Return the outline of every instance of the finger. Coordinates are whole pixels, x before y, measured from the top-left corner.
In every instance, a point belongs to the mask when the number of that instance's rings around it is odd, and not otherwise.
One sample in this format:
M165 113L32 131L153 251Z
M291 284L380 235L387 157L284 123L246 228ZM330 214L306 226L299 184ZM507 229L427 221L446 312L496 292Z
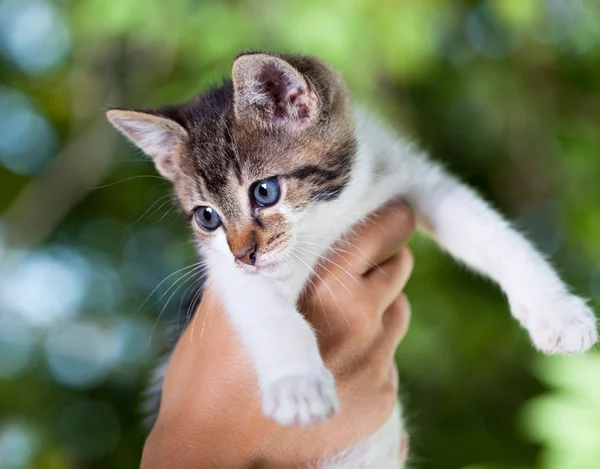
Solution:
M410 321L411 313L411 307L406 295L400 294L390 305L384 314L382 319L383 329L383 335L381 339L381 344L384 354L394 357L396 348L407 333Z
M396 391L398 390L399 386L399 378L397 366L395 362L391 365L389 375L389 380L392 385Z
M412 234L415 226L414 219L408 207L404 203L395 202L389 204L365 218L365 220L354 226L351 233L335 244L331 252L328 256L329 261L328 268L333 271L340 270L338 266L343 266L347 270L362 275L390 256L401 244L405 243Z
M409 326L411 311L407 298L404 294L400 294L390 305L386 310L379 325L380 329L378 333L372 340L368 351L365 355L366 365L373 369L373 379L376 380L382 377L388 378L390 369L395 363L395 353L398 345L407 332Z
M373 297L377 298L377 303L381 311L385 311L388 306L396 299L406 284L412 271L414 263L414 258L408 247L404 246L392 257L377 268L373 269L366 274L364 278L366 289Z

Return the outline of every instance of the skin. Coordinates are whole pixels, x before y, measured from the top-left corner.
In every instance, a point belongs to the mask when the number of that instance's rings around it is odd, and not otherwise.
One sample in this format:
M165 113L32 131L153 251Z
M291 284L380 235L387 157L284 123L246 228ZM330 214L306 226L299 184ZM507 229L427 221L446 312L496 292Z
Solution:
M324 455L332 455L363 440L384 424L397 402L398 378L394 362L395 349L408 328L410 307L402 290L411 273L413 261L410 251L404 245L414 230L414 220L405 205L394 204L380 210L343 242L320 269L301 300L300 308L317 332L320 349L326 365L334 374L341 405L339 413L331 419L311 428L281 427L264 417L261 411L256 379L250 362L214 293L208 288L196 315L178 342L167 369L158 419L145 444L141 465L141 469L178 468L307 468Z

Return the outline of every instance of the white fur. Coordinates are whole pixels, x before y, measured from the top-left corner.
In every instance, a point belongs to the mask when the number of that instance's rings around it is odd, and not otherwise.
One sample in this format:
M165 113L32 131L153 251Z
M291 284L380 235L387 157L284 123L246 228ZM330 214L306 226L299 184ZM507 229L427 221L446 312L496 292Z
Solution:
M279 423L309 425L333 415L338 406L334 383L320 356L314 332L296 309L297 299L320 255L356 223L393 198L403 198L416 213L421 227L447 251L466 265L496 281L508 297L512 313L528 331L536 347L546 352L559 353L581 352L591 347L597 340L595 316L584 301L572 295L552 268L525 238L518 233L471 190L446 173L440 165L431 162L411 144L396 137L380 123L357 111L358 153L350 184L335 201L317 204L305 213L295 213L287 207L279 207L299 230L289 242L287 250L295 260L264 276L237 266L227 246L224 234L217 234L214 243L204 250L210 265L210 276L219 290L231 320L254 361L258 377L264 412ZM361 468L402 468L399 447L403 428L398 407L384 427L362 443L319 465L320 469ZM320 240L310 253L306 245L298 249L293 241L304 234Z
M392 414L384 425L372 435L358 444L330 458L324 458L315 465L313 469L402 469L406 461L402 460L401 448L403 428L400 405L396 405Z

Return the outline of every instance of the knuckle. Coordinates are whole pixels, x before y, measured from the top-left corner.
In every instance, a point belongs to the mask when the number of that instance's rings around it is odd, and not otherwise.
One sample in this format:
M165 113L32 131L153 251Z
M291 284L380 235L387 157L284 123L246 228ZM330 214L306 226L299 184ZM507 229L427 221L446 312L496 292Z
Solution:
M403 313L403 309L398 297L388 306L388 307L383 316L382 321L385 329L384 332L386 333L390 333L390 328L398 324L400 318Z
M373 322L373 320L377 315L376 303L370 291L365 288L358 288L353 290L353 295L347 305L348 314L351 319L364 325Z
M393 313L397 315L401 315L405 313L408 308L409 310L409 303L407 297L405 293L401 292L395 299L390 306Z
M375 335L374 330L375 321L365 316L366 315L355 315L349 318L346 336L348 341L364 349L370 348Z
M383 422L387 421L393 409L397 403L398 397L395 389L393 385L386 383L377 388L377 397L372 408L373 412L377 415L377 419Z
M402 292L395 301L398 305L399 310L401 314L410 314L411 312L411 307L410 302L407 297L405 293Z
M365 358L374 371L379 374L385 367L389 368L391 362L394 356L394 352L389 345L389 340L385 340L386 333L382 331L380 334L377 334Z
M416 222L413 214L410 208L406 203L402 202L397 204L394 209L394 212L398 214L399 217L403 218L403 222L404 224L403 229L411 233L416 229Z
M384 316L384 321L386 328L386 332L393 333L392 329L402 328L403 330L407 325L410 315L410 305L405 294L401 293L390 305Z
M361 297L356 303L357 307L361 310L362 314L361 315L364 320L371 322L374 318L378 317L378 303L369 291L365 290L363 295Z
M381 392L382 396L381 395L382 403L388 408L392 408L396 405L398 398L397 389L396 385L388 380L382 386Z
M370 330L372 329L371 324L373 323L372 318L366 314L354 314L351 319L349 328L350 330L350 335L354 338L366 338L371 336Z

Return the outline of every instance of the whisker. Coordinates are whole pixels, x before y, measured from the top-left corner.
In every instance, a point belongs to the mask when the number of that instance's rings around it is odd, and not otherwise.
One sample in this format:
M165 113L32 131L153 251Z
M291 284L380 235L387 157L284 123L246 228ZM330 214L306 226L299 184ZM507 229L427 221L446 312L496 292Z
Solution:
M175 214L175 216L171 222L165 229L166 230L170 229L176 221L180 219L179 212L176 211ZM175 208L175 206L171 207L174 208ZM171 210L168 211L171 212Z
M325 280L314 270L298 255L290 251L289 254L292 255L309 268L309 270L313 272L322 282L329 292L337 308L344 318L347 323L349 329L350 327L350 323L340 307L337 298Z
M174 285L180 282L180 284L171 294L154 322L154 324L150 334L149 340L152 340L156 327L159 321L174 295L190 280L195 281L202 274L201 270L200 272L196 271L189 272L177 280ZM182 281L185 277L191 274L192 276L187 278L187 279ZM170 288L174 287L172 285ZM193 276L196 275L196 277Z
M190 311L196 298L197 298L197 293L202 291L202 285L198 285L198 291L194 293L194 294L186 312L186 314L184 322L184 330L186 326L187 328ZM179 305L179 312L182 309L184 300L187 298L188 293L190 289L195 287L197 283L192 283L192 284L188 286L182 295Z
M311 286L311 289L316 292L317 296L318 296L322 311L325 318L327 322L330 332L332 331L331 324L330 322L324 306L320 292L313 280L309 276L307 279ZM300 268L299 264L290 256L287 254L285 254L284 257L292 262L299 268ZM314 269L311 269L311 274L314 273Z
M204 289L204 285L203 287L198 288L191 301L186 312L186 316L184 322L184 328L187 328L188 325L195 313L194 308L196 306L200 306L195 304L198 298L202 293Z
M327 257L317 254L310 250L309 249L298 246L296 246L296 248L303 251L314 255L315 254L317 255L319 259L323 259L324 261L329 262L339 268L349 276L357 285L362 286L362 285L359 280L355 277L356 273L352 274L341 266ZM324 268L330 272L326 267L320 264L322 268Z
M210 303L207 307L207 312L204 318L204 319L200 334L200 343L202 343L205 328L208 317L213 308L214 308L215 296L213 295L211 299ZM191 337L190 339L193 343L193 336L195 328L195 323L194 321L192 328ZM207 281L207 289L210 281L210 278L208 283Z
M164 219L175 207L173 204L162 216L158 221L157 223L158 223ZM164 204L160 206L164 206Z
M193 343L193 338L195 331L196 321L194 320L194 316L195 312L190 313L192 314L188 313L189 321L191 321L190 343L194 344ZM197 294L199 293L203 294L209 287L212 281L213 280L209 277L204 284L201 289L198 290ZM206 314L208 315L213 303L211 300L211 304L208 307ZM203 330L201 332L201 341L202 343ZM206 315L203 323L204 324L206 320Z
M189 278L191 274L192 275L200 271L205 267L206 267L206 263L202 262L197 265L192 270L187 272L180 277L170 286L167 289L158 299L153 305L157 304L163 297L167 295L172 288L178 283L184 279Z
M154 288L134 313L137 314L145 305L151 296L159 289L162 284L170 278L182 271L194 268L202 263L198 262L182 268L170 274L166 277L160 282Z
M324 252L330 251L334 253L340 254L341 253L350 255L354 257L362 262L369 264L369 261L351 252L338 247L333 245ZM311 246L316 246L325 247L316 243L312 243L300 240L295 240L296 243L303 244ZM344 256L340 255L341 258L347 263L349 267L352 267L352 263Z
M340 284L355 301L355 297L342 280L329 269L322 264L317 261L316 262L317 265L325 270L337 280ZM316 270L315 273L316 275Z
M354 295L340 278L330 270L322 264L316 261L317 265L324 269L332 275L335 276L334 277L347 292L354 301L356 298ZM353 280L355 280L358 285L362 287L363 285L353 276L349 272L342 268ZM328 260L328 259L322 256L319 256L321 259ZM365 313L361 308L361 313L366 317ZM334 263L336 265L340 268L342 267ZM300 249L304 249L299 247L298 247ZM310 250L309 252L313 253Z
M160 176L152 175L137 175L139 176L134 176L126 178L122 180L111 183L105 184L106 185L95 186L87 188L87 190L95 190L104 188L132 180L140 178L155 178L164 180L167 182L165 178Z
M366 263L372 269L378 270L385 274L385 271L382 270L379 265L375 263L371 257L367 255L364 251L355 244L343 238L336 241L336 243L339 242L343 243L347 245L351 248L355 249L361 253L365 257L360 257L353 253L345 250L341 251L349 254ZM304 236L300 238L313 239L330 239L326 237L315 236ZM342 249L337 247L334 249Z
M150 210L154 207L162 200L163 200L168 197L171 197L171 194L167 194L157 199L142 215L133 222L122 229L122 231L124 231L132 227L133 226L146 216ZM166 202L161 204L150 216L152 216L157 211L165 205L168 201Z

